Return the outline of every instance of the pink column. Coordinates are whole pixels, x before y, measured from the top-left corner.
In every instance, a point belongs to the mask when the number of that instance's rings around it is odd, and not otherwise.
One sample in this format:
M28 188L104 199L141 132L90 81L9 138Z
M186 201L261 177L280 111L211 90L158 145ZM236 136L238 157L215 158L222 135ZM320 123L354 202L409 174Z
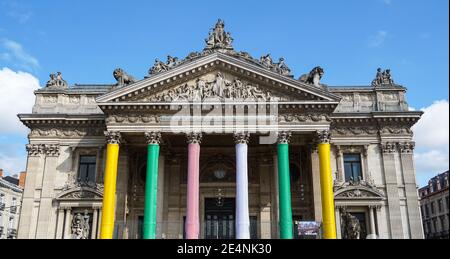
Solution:
M198 239L200 231L199 204L199 169L200 149L200 145L202 134L192 133L187 136L188 138L188 168L187 191L187 198L186 221L186 227L185 225L187 239Z

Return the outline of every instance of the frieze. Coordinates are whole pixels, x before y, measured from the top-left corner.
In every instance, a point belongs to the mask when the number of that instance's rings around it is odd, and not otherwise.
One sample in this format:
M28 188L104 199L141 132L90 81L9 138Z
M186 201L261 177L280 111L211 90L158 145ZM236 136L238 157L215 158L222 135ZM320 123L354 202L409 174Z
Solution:
M25 146L29 156L37 156L41 155L52 156L59 156L60 152L60 145L58 144L29 144Z
M367 127L360 126L362 127L356 127L358 126L353 127L349 126L351 127L333 127L331 130L332 135L335 136L349 136L368 135L374 135L378 133L378 129L374 126L370 127L371 126Z
M81 127L65 128L39 127L37 128L32 128L29 137L57 137L72 138L76 138L88 136L103 136L104 127L89 127L79 128Z
M151 123L159 123L160 121L160 116L158 115L135 114L134 114L128 114L124 115L111 115L105 120L107 124L112 124L116 123L125 124L139 124L144 123L142 124Z
M319 114L314 113L310 114L285 114L279 115L278 121L281 122L290 122L288 123L295 122L331 122L331 117L327 114Z
M397 126L391 125L393 126L385 126L380 129L380 134L385 135L405 135L412 136L413 132L412 131L409 127L408 125L402 126L403 125Z

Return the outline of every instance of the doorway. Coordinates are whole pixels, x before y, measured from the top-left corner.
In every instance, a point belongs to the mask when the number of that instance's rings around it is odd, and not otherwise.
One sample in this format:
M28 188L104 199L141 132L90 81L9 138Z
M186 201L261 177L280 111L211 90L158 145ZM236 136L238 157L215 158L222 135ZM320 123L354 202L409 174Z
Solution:
M235 198L224 198L220 199L214 198L205 198L205 233L205 239L235 239Z

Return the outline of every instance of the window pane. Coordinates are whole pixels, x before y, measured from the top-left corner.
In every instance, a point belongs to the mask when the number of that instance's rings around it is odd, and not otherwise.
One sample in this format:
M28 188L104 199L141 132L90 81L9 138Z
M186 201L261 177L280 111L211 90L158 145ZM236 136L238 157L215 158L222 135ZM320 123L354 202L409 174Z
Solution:
M358 154L344 154L344 162L360 162L360 155Z
M82 181L95 182L96 162L96 156L80 156L79 171L79 177L80 181Z
M80 159L80 163L96 163L96 156L81 156Z
M345 181L347 182L351 180L352 174L352 168L350 163L346 163L344 164L345 176Z
M356 180L362 179L361 167L359 163L353 163L352 165L353 179Z

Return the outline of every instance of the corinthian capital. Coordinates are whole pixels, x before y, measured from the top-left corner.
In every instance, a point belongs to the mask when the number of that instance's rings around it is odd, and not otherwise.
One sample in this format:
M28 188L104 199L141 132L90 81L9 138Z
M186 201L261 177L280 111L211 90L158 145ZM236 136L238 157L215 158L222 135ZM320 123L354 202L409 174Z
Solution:
M159 145L161 142L161 133L159 132L145 132L145 137L148 145Z
M320 131L316 131L316 135L317 141L319 144L329 144L330 142L331 135L329 131L330 130L324 130Z
M398 146L401 153L412 153L415 147L415 142L402 142L397 144L399 145Z
M186 135L187 137L187 143L190 144L201 144L202 138L202 133L191 132Z
M52 156L59 156L60 154L60 145L58 144L29 144L25 146L29 156L37 156L41 155Z
M395 153L396 151L396 144L392 142L385 142L387 143L382 143L380 144L380 148L383 153Z
M278 135L278 144L289 144L291 136L292 136L292 133L290 132L282 131L284 132L279 132Z
M29 156L40 156L38 155L45 153L43 152L44 146L45 145L37 144L27 144L26 147L26 151L27 151Z
M105 131L104 133L105 135L107 144L120 144L121 140L121 133L116 131Z
M234 135L234 139L236 144L248 144L250 138L250 134L246 133L235 133Z

